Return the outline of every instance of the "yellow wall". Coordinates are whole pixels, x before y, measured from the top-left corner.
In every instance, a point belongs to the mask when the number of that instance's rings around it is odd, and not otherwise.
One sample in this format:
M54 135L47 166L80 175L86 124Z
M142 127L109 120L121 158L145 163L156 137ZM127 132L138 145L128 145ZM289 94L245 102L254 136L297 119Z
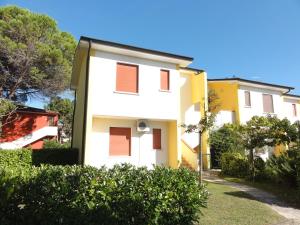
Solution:
M82 158L81 159L82 147L82 140L83 136L82 133L84 124L83 119L84 115L85 87L86 67L86 54L81 54L81 57L82 63L80 67L80 71L78 71L79 75L77 88L76 91L76 104L74 116L73 132L72 143L73 147L78 149L79 151L79 162L81 162Z
M240 121L239 116L238 90L239 86L236 82L228 81L210 81L209 83L208 81L208 86L209 90L213 90L217 95L219 99L218 99L217 103L220 105L216 111L217 112L221 110L232 111L236 112L235 113L236 121L238 122Z
M181 76L190 79L186 82L189 86L188 90L187 88L180 90L186 92L191 89L191 94L185 93L181 93L181 114L183 113L188 106L199 103L200 105L200 114L203 116L208 107L207 96L207 76L205 72L197 74L193 71L185 71L181 72ZM202 141L201 145L203 157L203 165L204 169L210 168L210 150L208 142L208 134L206 131L202 136ZM196 170L198 166L197 163L197 152L193 152L185 143L181 142L182 156L190 163L188 164L192 165ZM181 120L185 119L181 116Z

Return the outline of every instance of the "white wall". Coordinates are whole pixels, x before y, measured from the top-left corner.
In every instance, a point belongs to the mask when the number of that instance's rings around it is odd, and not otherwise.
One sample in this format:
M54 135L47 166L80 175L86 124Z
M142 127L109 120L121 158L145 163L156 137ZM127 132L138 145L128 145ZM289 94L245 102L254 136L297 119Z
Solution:
M88 103L91 104L91 113L95 116L109 116L133 118L143 118L169 120L175 120L178 118L179 96L178 86L179 76L179 72L174 64L169 64L161 62L156 62L148 60L98 51L96 51L95 56L91 57L90 62L90 88L89 92L92 93ZM116 68L117 62L120 62L134 64L139 66L139 94L124 94L115 92L116 82ZM170 92L164 92L160 91L160 69L166 69L170 70Z
M245 123L249 120L254 116L264 116L268 115L263 111L263 94L271 94L273 97L274 114L272 115L276 115L278 118L284 118L283 105L280 91L273 91L271 90L252 87L246 86L240 86L239 90L238 91L239 104L240 120L241 123ZM250 91L251 101L251 107L249 107L245 106L245 99L244 92L246 91Z
M168 165L168 155L167 148L168 150L167 122L155 121L147 121L151 129L150 133L140 133L136 131L136 120L115 119L105 118L97 118L93 117L93 126L90 141L90 148L86 152L85 159L85 163L92 166L99 167L106 165L107 167L111 167L115 164L122 163L130 163L137 166L146 166L151 169L153 164L160 165ZM109 156L109 127L130 127L132 132L131 143L131 156ZM152 149L153 144L152 139L152 128L160 128L162 132L161 136L162 144L162 150L156 150Z
M200 108L200 104L201 103L193 104L192 99L192 89L191 76L194 76L194 74L186 73L181 73L180 76L180 124L187 124L185 125L194 124L198 124L200 120L201 115ZM190 148L194 148L199 145L199 135L196 133L185 133L185 129L181 128L181 137Z
M231 124L235 122L236 122L236 117L235 112L231 111L222 110L218 112L215 119L215 123L214 124L215 128L218 128L224 125L225 124L229 123Z
M292 122L290 123L293 123L298 120L300 120L300 106L297 100L296 99L292 99L284 97L283 100L283 106L284 116ZM293 104L296 104L297 112L297 116L294 116L293 111Z

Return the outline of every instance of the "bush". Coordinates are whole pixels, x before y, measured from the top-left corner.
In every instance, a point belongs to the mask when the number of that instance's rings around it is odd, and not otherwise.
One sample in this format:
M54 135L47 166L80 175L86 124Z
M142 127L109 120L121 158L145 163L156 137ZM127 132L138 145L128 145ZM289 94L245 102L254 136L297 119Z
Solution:
M66 148L70 148L70 143L68 142L69 143L64 143L62 144L55 140L44 139L43 149L53 149Z
M249 166L247 158L239 153L229 152L225 153L223 153L221 157L221 164L222 174L236 177L245 177L249 175Z
M32 153L30 149L18 149L14 150L0 150L0 166L1 168L6 167L13 167L17 166L24 167L30 167L32 164Z
M26 167L30 167L33 165L38 166L41 164L64 165L72 165L78 163L78 149L47 149L41 150L19 149L16 150L0 150L0 167L16 167L16 166L24 168Z
M192 224L198 220L200 207L205 207L207 203L208 193L204 186L199 184L197 173L184 169L173 169L160 167L150 170L143 168L136 168L130 165L125 164L108 170L104 168L98 169L90 167L68 166L44 166L30 169L26 171L0 169L0 178L1 195L1 199L0 212L0 224L37 224L41 225L70 224L74 225L119 224Z
M268 159L266 167L266 171L268 178L272 181L277 183L281 183L289 185L292 187L296 187L297 185L297 179L299 182L299 168L300 156L300 152L297 148L293 150L288 150L278 156L272 156Z

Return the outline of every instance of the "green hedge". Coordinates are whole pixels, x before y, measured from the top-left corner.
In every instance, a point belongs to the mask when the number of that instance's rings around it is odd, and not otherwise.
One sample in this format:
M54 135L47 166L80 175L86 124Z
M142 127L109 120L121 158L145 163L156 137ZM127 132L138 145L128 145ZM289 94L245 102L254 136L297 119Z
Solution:
M239 153L233 152L226 152L228 153L223 153L221 157L221 164L222 174L225 175L237 177L247 177L249 174L249 164L247 158Z
M27 224L52 225L59 224L86 225L107 224L111 225L142 224L173 224L193 224L199 219L201 207L205 207L207 203L208 193L205 187L199 184L197 173L184 169L173 169L160 167L150 170L143 168L136 168L127 164L110 169L74 166L47 166L35 167L25 170L0 169L0 189L1 196L0 215L0 224Z
M0 167L6 167L10 166L15 167L15 166L26 167L30 167L33 165L38 166L41 164L64 165L72 165L78 163L78 149L45 149L39 150L21 149L16 150L0 150Z

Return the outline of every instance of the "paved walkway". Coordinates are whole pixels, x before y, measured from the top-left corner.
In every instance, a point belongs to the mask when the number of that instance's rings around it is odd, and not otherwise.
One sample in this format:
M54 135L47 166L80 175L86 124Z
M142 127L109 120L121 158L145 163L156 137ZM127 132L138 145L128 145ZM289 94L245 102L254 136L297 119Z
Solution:
M210 182L226 185L247 193L252 196L259 201L266 204L274 210L279 214L286 218L287 220L280 223L277 225L300 225L300 210L298 209L293 208L289 206L285 203L279 200L273 195L264 191L260 190L256 188L252 187L242 184L231 182L226 181L214 175L208 175L208 173L204 173L204 180Z

